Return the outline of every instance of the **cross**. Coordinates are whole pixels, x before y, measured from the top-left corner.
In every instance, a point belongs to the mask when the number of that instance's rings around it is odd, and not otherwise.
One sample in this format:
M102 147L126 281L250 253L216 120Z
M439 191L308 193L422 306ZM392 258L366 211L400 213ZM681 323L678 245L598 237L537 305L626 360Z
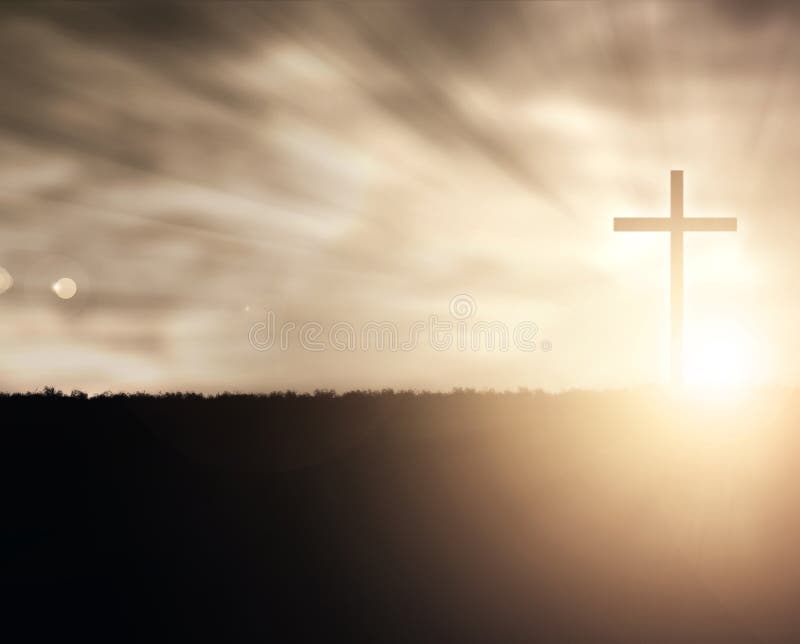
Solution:
M671 170L671 216L667 218L614 218L614 231L627 232L669 232L671 245L671 382L675 385L681 384L682 378L683 317L683 233L697 231L737 231L737 218L683 218L683 170Z

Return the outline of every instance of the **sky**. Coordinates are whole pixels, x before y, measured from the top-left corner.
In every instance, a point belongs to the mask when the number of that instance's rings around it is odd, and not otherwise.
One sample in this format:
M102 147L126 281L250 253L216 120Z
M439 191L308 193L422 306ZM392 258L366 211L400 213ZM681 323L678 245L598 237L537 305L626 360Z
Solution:
M800 11L789 4L642 2L615 3L368 3L2 4L0 18L0 291L0 390L40 389L249 391L375 388L612 388L661 382L669 371L669 242L667 234L612 232L614 216L668 216L670 169L685 171L686 216L737 216L738 233L691 233L686 240L686 359L690 367L755 382L800 384L797 206L800 194L795 165L800 153ZM399 348L362 341L371 322L397 333ZM431 320L451 324L452 346L432 341ZM287 341L269 342L270 316ZM62 299L64 277L76 283L75 297ZM499 333L493 347L475 328ZM418 322L425 330L412 343L410 331Z

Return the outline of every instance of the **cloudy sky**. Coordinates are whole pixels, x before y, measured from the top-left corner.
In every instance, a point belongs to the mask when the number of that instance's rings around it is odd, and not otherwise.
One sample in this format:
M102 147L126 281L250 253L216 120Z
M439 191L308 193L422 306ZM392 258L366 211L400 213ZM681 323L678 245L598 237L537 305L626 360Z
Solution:
M710 345L760 380L800 383L798 222L800 137L800 13L788 5L669 3L224 3L178 5L106 4L3 4L0 16L0 230L0 286L14 284L0 296L0 389L195 389L204 391L335 388L610 387L658 382L668 374L669 243L666 234L613 234L613 216L668 216L670 169L686 171L686 216L737 216L738 233L693 233L686 241L687 351L701 353ZM323 342L334 323L392 322L403 337L414 321L453 320L450 301L463 293L474 306L466 322L497 321L512 329L524 320L537 324L536 351L436 350L423 337L414 350L305 350L293 334L286 349L255 350L249 331L272 310L278 323L320 324ZM76 297L61 300L51 285L66 276L78 285Z

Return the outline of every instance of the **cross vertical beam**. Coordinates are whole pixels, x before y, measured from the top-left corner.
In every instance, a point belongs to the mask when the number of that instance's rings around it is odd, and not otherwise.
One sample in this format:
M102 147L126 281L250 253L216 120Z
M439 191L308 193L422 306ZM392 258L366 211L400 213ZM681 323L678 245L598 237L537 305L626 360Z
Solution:
M682 383L683 365L683 326L684 318L683 277L683 229L677 225L683 218L683 170L671 170L671 218L675 225L670 234L671 260L671 342L670 346L671 362L671 384L678 385Z

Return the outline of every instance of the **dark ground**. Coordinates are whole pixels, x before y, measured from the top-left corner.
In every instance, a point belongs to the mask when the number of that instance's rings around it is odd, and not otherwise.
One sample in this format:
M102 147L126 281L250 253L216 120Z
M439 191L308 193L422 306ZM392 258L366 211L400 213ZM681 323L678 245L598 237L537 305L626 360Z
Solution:
M800 520L797 423L800 410L792 393L769 394L730 411L675 399L660 393L480 394L464 392L445 395L378 394L202 398L194 396L81 398L37 395L0 397L2 502L0 569L3 641L175 641L528 642L800 642Z

